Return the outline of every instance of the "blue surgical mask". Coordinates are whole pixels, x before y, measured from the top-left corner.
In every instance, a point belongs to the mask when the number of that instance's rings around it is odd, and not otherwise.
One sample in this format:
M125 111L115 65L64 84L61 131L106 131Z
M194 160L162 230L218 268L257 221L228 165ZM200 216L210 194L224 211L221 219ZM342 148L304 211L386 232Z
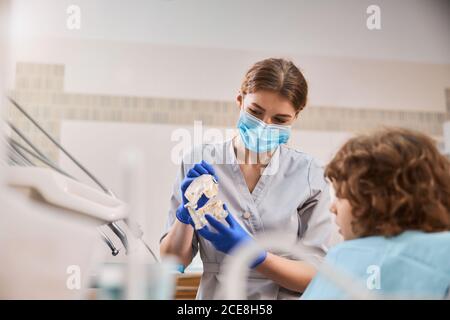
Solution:
M263 121L245 111L241 110L241 111L237 126L242 140L246 148L254 152L259 153L272 151L278 147L279 145L287 142L290 136L291 131L291 127L286 125L267 124Z

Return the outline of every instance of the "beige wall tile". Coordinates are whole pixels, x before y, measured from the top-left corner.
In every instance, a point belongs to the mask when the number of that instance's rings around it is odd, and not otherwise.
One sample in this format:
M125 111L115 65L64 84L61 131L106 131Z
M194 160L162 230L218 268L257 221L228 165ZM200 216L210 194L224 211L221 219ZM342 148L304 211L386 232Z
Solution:
M16 88L9 94L26 108L55 138L59 137L60 120L68 119L160 123L191 124L196 120L202 120L206 125L215 126L233 126L238 117L238 109L234 101L212 101L169 99L153 97L109 96L78 93L64 93L64 66L60 65L25 63L18 63L16 67ZM374 128L380 125L400 126L420 130L434 136L442 136L442 125L445 119L450 119L450 88L445 91L447 102L447 113L432 112L377 110L329 107L325 106L309 106L300 113L300 120L295 123L294 128L309 130L338 131L361 131ZM18 125L24 133L36 140L37 144L50 153L55 162L58 153L31 125L15 108L10 107L7 113L12 122Z

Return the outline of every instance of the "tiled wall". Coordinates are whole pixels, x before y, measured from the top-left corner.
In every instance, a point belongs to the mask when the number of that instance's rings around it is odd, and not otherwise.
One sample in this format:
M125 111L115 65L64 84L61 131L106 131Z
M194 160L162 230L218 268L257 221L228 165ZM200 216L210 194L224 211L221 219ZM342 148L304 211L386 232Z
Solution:
M65 70L63 65L24 63L18 63L16 67L16 79L15 88L9 95L15 99L45 128L56 138L59 138L60 122L64 119L153 123L192 124L194 120L202 120L207 126L234 126L238 115L237 109L234 102L184 100L147 97L97 95L78 93L64 93L64 74ZM359 109L318 106L308 106L300 115L301 120L296 122L295 127L305 130L340 131L359 131L369 129L381 125L406 127L419 130L439 138L442 137L442 125L445 120L450 120L450 88L445 93L447 98L447 113L427 112ZM18 127L53 160L57 161L58 153L56 148L41 134L12 105L8 105L7 113L9 120Z

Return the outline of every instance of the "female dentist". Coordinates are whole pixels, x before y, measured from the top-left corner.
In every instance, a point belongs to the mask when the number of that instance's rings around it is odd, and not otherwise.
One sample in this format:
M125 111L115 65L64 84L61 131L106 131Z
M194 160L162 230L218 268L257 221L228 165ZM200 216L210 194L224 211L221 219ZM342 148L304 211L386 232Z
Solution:
M287 239L297 242L316 250L320 260L334 243L340 240L336 226L329 211L314 211L320 198L329 195L322 169L311 156L286 146L292 125L305 105L307 98L307 83L299 69L290 61L272 58L259 61L250 68L244 77L237 99L240 112L238 123L239 135L230 140L216 144L204 144L184 157L174 188L166 229L161 239L160 248L161 255L176 255L184 266L189 265L199 249L203 265L203 273L196 299L213 299L221 279L219 274L223 258L244 241L252 241L251 235L272 231L282 232ZM247 285L248 299L298 299L316 272L316 264L306 261L299 261L285 253L262 251L251 267ZM195 230L188 212L184 206L187 202L184 193L191 182L201 174L212 174L219 183L219 198L226 204L229 211L226 223L222 223L207 215L208 222L215 228L204 227L200 230Z

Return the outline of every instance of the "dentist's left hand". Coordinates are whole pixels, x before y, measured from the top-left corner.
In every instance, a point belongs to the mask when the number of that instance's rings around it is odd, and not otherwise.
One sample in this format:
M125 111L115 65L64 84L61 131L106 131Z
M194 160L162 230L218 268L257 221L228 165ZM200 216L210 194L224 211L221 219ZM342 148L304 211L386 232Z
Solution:
M225 219L230 227L228 227L207 213L205 217L209 223L217 232L212 231L206 226L197 231L201 236L210 241L217 250L229 255L237 246L244 244L250 241L254 241L252 237L242 227L229 212ZM263 262L267 255L267 251L261 251L256 260L252 263L251 268L254 268ZM227 210L225 204L223 209Z

